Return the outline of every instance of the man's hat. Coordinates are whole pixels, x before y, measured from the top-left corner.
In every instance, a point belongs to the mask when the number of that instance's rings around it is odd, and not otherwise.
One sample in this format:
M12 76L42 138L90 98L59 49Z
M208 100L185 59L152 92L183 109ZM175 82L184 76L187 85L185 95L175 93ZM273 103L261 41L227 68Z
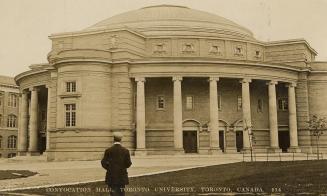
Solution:
M113 132L113 136L115 141L121 141L123 136L124 135L120 132Z

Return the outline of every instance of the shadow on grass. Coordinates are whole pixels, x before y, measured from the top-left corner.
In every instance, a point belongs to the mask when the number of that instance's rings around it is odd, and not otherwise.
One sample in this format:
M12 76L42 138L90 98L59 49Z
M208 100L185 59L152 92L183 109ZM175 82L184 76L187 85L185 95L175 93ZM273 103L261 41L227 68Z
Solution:
M34 172L33 172L26 170L0 170L0 180L14 179L18 178L22 178L32 176L38 173ZM0 182L1 184L1 180Z
M127 195L191 195L212 194L217 193L221 195L224 193L240 193L244 194L263 193L300 193L323 194L327 193L327 161L305 161L283 162L274 162L236 163L198 168L140 177L130 178L130 185L127 186ZM108 195L108 189L104 182L89 183L76 185L17 191L15 193L29 193L45 195Z

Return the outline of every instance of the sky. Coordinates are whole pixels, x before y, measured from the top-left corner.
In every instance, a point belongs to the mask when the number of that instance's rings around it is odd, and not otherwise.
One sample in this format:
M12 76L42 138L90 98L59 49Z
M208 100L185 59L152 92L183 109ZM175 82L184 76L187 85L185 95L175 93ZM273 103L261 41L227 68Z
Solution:
M302 38L306 39L309 43L318 53L316 60L321 61L327 61L327 0L0 0L0 75L14 76L24 71L28 71L28 66L32 64L47 63L47 55L51 49L51 42L47 36L56 33L78 31L86 28L98 22L114 15L147 6L164 4L181 5L196 9L213 13L231 20L251 30L254 34L255 38L261 41L270 41Z

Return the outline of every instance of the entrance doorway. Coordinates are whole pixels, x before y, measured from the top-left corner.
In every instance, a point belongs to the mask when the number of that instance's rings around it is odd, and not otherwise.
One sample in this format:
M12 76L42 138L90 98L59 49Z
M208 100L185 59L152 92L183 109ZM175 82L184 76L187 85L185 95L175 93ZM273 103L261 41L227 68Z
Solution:
M224 135L224 131L219 131L219 146L223 153L224 151L225 153L225 142Z
M38 141L39 150L40 154L44 154L42 153L45 152L46 148L46 137L45 133L41 133L40 135L39 133L39 143Z
M282 152L287 152L287 150L290 146L290 140L289 131L279 131L278 134L279 146L282 150Z
M237 152L241 152L241 151L243 148L243 131L236 131L236 144Z
M183 146L185 153L197 153L197 131L183 131Z

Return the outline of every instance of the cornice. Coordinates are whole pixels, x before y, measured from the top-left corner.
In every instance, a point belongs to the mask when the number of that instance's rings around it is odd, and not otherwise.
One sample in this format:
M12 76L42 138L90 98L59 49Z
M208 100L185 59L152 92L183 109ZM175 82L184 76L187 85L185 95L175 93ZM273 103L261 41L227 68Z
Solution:
M143 38L147 37L143 34L133 29L132 29L125 27L126 28L108 29L97 29L85 30L69 32L58 33L50 35L49 38L50 39L52 40L53 39L71 37L76 37L81 36L98 34L105 33L109 33L122 31L126 31L139 36Z
M318 54L310 45L305 39L290 39L288 40L280 40L276 41L266 42L266 46L278 46L282 45L297 44L305 44L311 52L312 52L316 55Z
M29 76L37 74L49 72L49 70L47 69L40 69L36 70L30 70L19 74L14 77L14 79L16 82L16 83L21 79L27 76Z

